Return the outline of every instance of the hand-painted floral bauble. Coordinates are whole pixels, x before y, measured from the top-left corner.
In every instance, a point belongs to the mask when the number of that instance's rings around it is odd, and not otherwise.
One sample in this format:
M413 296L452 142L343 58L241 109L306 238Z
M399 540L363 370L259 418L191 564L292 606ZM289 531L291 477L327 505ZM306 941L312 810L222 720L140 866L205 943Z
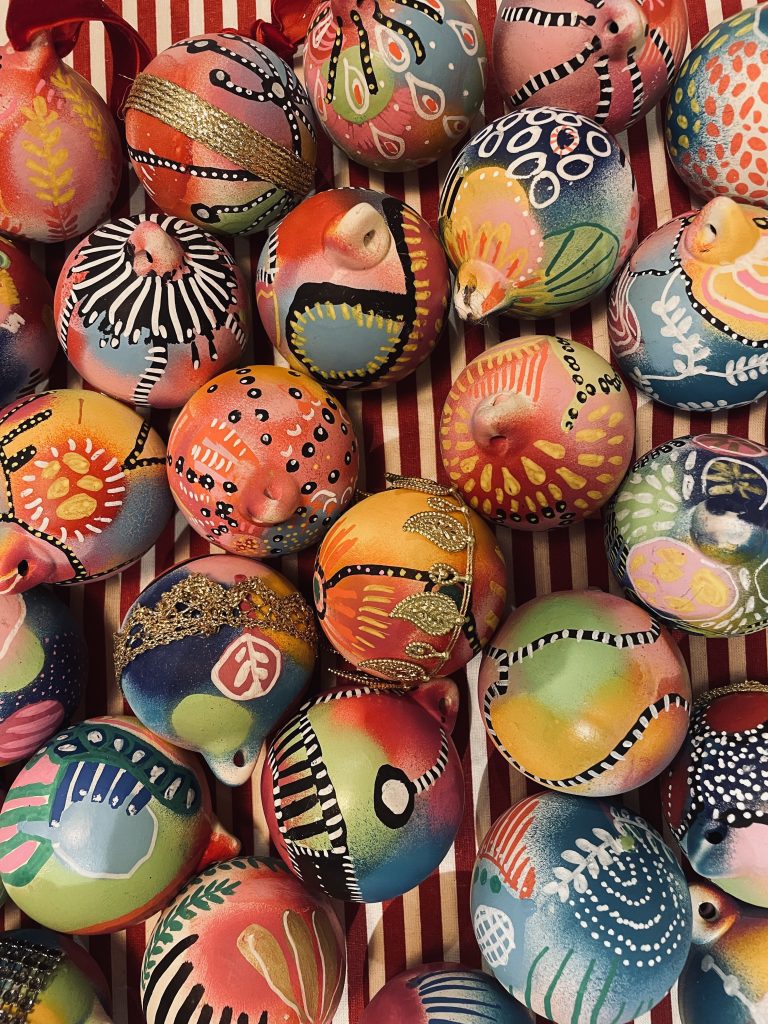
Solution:
M360 452L346 411L315 380L293 370L267 365L242 367L217 377L188 401L172 429L168 446L168 477L175 500L192 527L208 540L234 553L261 557L291 553L316 543L354 498Z
M507 102L514 108L546 104L573 110L593 119L611 133L620 132L650 111L666 92L679 67L686 47L688 25L686 0L658 0L648 5L639 0L613 0L599 5L592 0L543 0L502 0L497 13L493 41L493 62L495 74Z
M768 206L768 162L765 158L765 123L768 118L768 95L765 72L768 55L768 7L759 4L734 14L714 27L688 54L672 87L666 114L666 140L668 153L676 170L694 192L707 198L723 195Z
M0 876L10 897L23 912L47 927L71 933L100 933L116 931L142 921L162 908L190 874L222 856L236 854L240 843L224 832L212 816L208 788L198 761L154 735L132 717L117 716L90 719L61 732L29 761L9 790L0 815Z
M394 478L394 488L369 496L351 508L329 532L318 550L313 587L316 608L324 633L343 658L362 672L386 679L412 683L455 672L468 663L491 638L500 620L506 597L506 567L493 533L453 492L430 481Z
M99 393L81 390L54 390L20 400L0 412L0 475L5 491L0 514L0 594L26 590L42 582L77 583L107 576L134 562L156 541L171 513L172 503L167 486L165 446L157 433L131 409Z
M458 690L449 679L429 681L412 690L374 690L361 685L327 692L307 704L281 729L269 747L262 777L261 793L271 838L284 861L304 883L333 897L354 902L377 902L393 898L421 883L440 864L454 840L463 815L463 778L460 760L450 736L458 709Z
M674 438L643 456L633 467L606 510L606 547L611 568L628 596L645 605L670 626L710 637L736 636L765 629L768 621L768 448L744 438L720 433Z
M645 784L667 767L686 737L692 689L687 668L670 634L644 610L623 599L595 590L556 593L531 600L513 611L485 651L480 669L478 698L487 731L496 748L524 775L556 791L599 797L623 793Z
M691 936L691 905L685 878L671 851L647 821L617 804L556 793L544 793L519 801L496 821L481 844L472 879L471 910L475 935L485 960L499 981L535 1012L559 1024L590 1020L599 1024L623 1024L641 1017L660 1001L676 981L685 963Z
M631 256L612 288L608 324L612 350L624 374L640 389L658 401L687 410L718 410L756 402L768 392L768 297L763 283L768 273L768 220L763 209L720 197L709 202L703 209L674 219L644 240Z
M240 785L251 776L265 738L305 692L315 662L316 630L312 611L296 588L275 570L245 557L221 554L192 559L173 568L147 586L129 610L115 639L116 676L126 699L142 723L173 744L201 753L218 779L229 785Z
M768 743L768 685L748 682L712 691L695 702L688 739L670 769L664 804L669 825L695 871L732 895L751 904L768 907L768 765L765 760Z
M579 307L606 288L635 242L639 210L637 188L629 162L616 140L595 122L578 114L548 107L519 110L491 122L470 140L449 171L440 196L439 227L443 244L456 272L454 303L460 318L476 322L504 310L523 318L554 316Z
M274 228L263 250L257 275L256 296L260 316L272 343L292 366L335 388L380 388L406 377L430 354L440 336L450 298L450 277L443 250L427 222L400 200L371 190L349 188L324 191L307 199Z
M316 131L307 93L292 71L273 51L249 38L228 31L181 40L157 55L137 78L126 101L126 134L132 166L153 201L166 213L227 234L245 234L260 230L286 213L313 188L316 151Z
M215 864L190 881L156 923L146 948L141 977L142 1006L148 1024L205 1024L277 1022L281 1024L330 1024L343 990L345 971L344 934L331 904L324 897L309 893L278 860L247 856Z
M99 226L72 251L62 268L57 287L55 313L59 339L77 372L101 391L135 405L168 408L180 407L201 386L217 374L240 361L247 341L247 300L243 278L232 256L221 243L189 222L154 214L125 218Z
M531 335L509 340L482 353L459 374L446 400L441 416L440 439L442 460L449 477L466 502L491 521L519 529L541 530L578 521L602 507L619 485L630 462L634 440L634 416L629 393L608 362L590 348L564 338Z
M476 17L465 0L320 0L311 16L304 52L304 68L307 90L320 123L337 146L358 162L381 171L407 171L429 164L449 152L467 132L482 103L487 62L485 43Z

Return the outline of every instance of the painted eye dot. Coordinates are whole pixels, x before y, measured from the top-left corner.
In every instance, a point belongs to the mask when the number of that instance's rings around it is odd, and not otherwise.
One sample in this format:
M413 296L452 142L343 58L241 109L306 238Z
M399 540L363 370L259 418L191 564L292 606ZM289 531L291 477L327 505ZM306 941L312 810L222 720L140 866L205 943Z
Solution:
M293 398L298 399L302 399L302 393L299 389L295 388L290 388L289 393Z
M383 803L396 815L401 815L406 809L408 805L410 794L408 789L404 783L399 780L393 779L388 779L382 787L381 795Z
M768 218L755 218L754 223L757 227L763 230L768 229Z
M415 805L415 788L404 771L386 763L379 768L374 785L374 808L376 815L385 826L392 829L402 828L412 817Z
M234 424L240 421L241 417L240 411L236 410L232 410L228 415L228 421Z
M608 31L612 34L618 34L620 30L618 23L612 20L607 24Z
M710 902L704 902L699 905L698 910L699 916L706 921L714 921L718 916L718 912L716 906Z

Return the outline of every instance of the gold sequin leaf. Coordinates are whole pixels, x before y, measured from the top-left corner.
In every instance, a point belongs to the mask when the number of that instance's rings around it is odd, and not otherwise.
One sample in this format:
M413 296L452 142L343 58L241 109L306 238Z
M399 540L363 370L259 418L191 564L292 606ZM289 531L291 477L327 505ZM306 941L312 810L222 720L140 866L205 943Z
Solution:
M392 618L409 621L429 636L442 636L448 633L462 621L452 598L439 593L423 593L408 596L397 604L390 613Z
M443 550L450 552L460 552L466 548L471 536L464 525L448 514L441 512L427 511L416 513L409 517L404 524L403 529L407 532L413 532L421 535Z

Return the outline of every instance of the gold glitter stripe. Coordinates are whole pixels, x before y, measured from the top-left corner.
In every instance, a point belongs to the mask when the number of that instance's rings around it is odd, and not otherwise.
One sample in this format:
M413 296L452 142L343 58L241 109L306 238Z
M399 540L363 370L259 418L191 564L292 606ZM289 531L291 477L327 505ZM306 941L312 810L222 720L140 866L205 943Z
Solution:
M133 109L154 117L246 170L294 195L304 196L312 189L314 182L314 167L290 151L184 88L168 80L142 72L135 80L125 104L126 109Z

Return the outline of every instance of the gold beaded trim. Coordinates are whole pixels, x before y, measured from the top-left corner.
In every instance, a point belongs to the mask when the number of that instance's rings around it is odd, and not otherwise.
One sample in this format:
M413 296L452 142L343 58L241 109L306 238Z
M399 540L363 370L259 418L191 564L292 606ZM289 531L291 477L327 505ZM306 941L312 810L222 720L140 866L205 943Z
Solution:
M720 697L733 693L744 692L761 693L768 696L768 685L755 681L748 680L744 682L729 684L709 691L697 698L695 704L697 708L708 706L711 702Z

